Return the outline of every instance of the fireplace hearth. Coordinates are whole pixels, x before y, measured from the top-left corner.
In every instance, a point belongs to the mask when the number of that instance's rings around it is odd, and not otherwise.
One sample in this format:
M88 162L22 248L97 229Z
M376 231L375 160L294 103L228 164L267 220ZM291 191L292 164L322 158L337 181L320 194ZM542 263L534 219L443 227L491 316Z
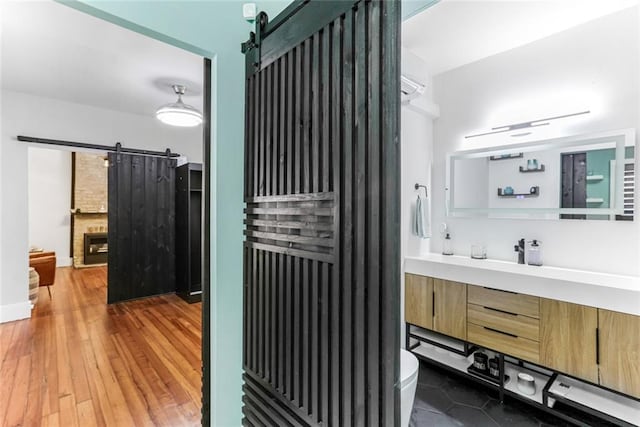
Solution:
M84 233L84 265L107 263L108 253L108 246L107 233Z

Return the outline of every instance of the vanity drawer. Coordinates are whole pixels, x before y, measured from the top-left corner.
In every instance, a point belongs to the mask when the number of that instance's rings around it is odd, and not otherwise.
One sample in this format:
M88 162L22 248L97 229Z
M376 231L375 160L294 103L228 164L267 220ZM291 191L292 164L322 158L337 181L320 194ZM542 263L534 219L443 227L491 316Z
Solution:
M469 323L467 329L468 341L475 344L525 360L537 363L539 362L539 342L525 338L512 335L485 327Z
M484 326L514 335L535 341L539 341L539 320L535 318L505 312L494 309L473 304L468 304L468 322L480 326Z
M479 306L497 309L505 312L533 317L539 319L539 297L498 290L477 286L468 285L468 303L474 304Z

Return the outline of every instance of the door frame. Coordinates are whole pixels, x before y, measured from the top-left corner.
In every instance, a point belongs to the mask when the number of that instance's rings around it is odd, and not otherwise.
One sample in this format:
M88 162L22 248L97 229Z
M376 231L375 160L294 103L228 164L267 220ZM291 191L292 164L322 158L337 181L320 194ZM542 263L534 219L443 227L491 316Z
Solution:
M202 425L206 426L210 425L211 405L211 335L210 314L211 300L210 296L211 274L211 183L212 170L211 166L212 96L212 59L203 55L203 142L202 156L203 171L202 234L202 312L201 344L202 364L202 399L201 403ZM78 148L82 151L100 150L106 152L114 152L169 156L173 158L180 155L168 151L163 153L159 152L122 147L119 142L112 147L103 145L80 142L48 139L19 135L16 140L33 145L46 145L62 147ZM167 43L159 37L154 39ZM115 22L111 23L127 28Z

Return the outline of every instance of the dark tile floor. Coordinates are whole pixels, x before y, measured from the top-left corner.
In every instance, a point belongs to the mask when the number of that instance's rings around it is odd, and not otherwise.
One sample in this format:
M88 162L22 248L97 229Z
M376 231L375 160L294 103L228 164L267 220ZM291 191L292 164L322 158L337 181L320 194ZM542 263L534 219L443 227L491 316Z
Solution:
M517 427L525 427L570 426L572 425L552 415L514 399L506 398L503 404L498 401L498 393L467 379L421 361L418 383L410 427L445 427L449 426L496 427L500 426Z

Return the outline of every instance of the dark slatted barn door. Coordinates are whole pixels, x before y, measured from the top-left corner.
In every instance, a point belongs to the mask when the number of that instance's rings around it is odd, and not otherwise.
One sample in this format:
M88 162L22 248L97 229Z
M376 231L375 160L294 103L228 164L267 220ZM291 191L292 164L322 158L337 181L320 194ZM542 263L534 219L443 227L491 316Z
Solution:
M166 293L175 291L175 174L176 160L164 157L109 153L108 192L108 304L125 300Z
M244 338L244 425L270 425L393 426L399 419L397 386L399 357L399 73L399 2L360 1L297 1L271 23L261 14L256 32L244 46L247 59L245 153Z

